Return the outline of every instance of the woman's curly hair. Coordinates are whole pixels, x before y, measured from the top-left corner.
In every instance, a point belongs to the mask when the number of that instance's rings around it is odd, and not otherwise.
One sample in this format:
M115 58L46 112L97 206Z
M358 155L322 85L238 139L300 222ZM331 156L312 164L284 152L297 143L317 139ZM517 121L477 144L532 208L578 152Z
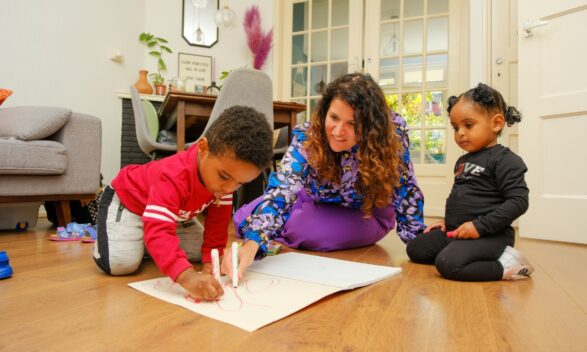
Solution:
M308 130L308 139L303 143L308 155L309 164L316 170L318 178L340 184L341 180L340 153L333 152L328 143L325 128L325 120L332 101L336 98L346 102L354 111L354 123L358 147L358 169L359 175L356 187L359 194L363 196L363 204L362 209L366 217L372 216L372 209L387 206L393 198L394 187L399 183L399 168L400 152L403 147L396 132L396 127L392 120L391 111L387 105L382 91L375 81L368 75L355 73L343 75L329 84L326 88L312 115L310 126Z

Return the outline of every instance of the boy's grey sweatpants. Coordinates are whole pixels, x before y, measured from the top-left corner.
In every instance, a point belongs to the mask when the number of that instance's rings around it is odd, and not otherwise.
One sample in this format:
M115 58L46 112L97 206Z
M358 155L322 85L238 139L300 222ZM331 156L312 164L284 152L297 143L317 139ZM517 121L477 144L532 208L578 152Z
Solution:
M112 187L107 186L102 194L99 205L97 231L97 240L94 247L93 256L96 263L105 273L113 275L124 275L133 273L137 270L143 259L145 251L143 235L143 223L141 217L131 212L122 205ZM203 240L203 227L195 217L190 223L177 223L176 233L180 240L180 246L186 253L190 261L201 261L201 247Z

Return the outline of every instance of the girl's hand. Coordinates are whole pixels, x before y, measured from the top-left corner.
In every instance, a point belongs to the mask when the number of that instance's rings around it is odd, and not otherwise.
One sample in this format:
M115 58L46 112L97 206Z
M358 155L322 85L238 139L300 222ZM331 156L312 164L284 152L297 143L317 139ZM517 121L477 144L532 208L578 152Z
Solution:
M222 296L224 293L223 289L220 284L212 275L205 273L197 272L192 268L188 268L177 277L176 281L195 299L214 300Z
M239 247L238 258L238 276L240 280L242 278L247 267L249 267L253 262L259 246L255 241L249 240L251 241L246 241L243 245ZM229 248L224 251L225 254L222 261L221 268L221 272L231 277L233 276L232 267L232 256L231 249Z
M436 228L440 228L441 230L441 231L445 232L446 230L445 220L443 219L437 221L431 225L427 227L426 228L423 232L423 233L427 233Z
M464 223L456 229L457 230L452 231L452 238L469 239L478 239L480 236L471 220L469 222Z

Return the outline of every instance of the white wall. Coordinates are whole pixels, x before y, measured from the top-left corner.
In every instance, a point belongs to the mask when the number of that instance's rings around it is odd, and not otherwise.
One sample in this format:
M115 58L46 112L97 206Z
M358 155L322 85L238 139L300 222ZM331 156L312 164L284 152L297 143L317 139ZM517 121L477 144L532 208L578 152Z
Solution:
M215 73L244 66L251 62L242 25L242 17L246 9L254 3L260 7L263 28L268 30L273 24L273 4L271 0L252 1L248 0L230 1L228 5L236 11L239 18L239 25L233 30L220 30L218 43L210 49L190 46L181 38L181 1L155 0L102 0L98 1L80 0L0 0L0 87L12 89L14 93L1 107L25 105L66 107L75 111L98 116L102 121L103 132L102 155L102 172L107 183L117 174L120 162L121 101L116 96L116 91L125 91L138 79L138 70L144 67L153 71L156 63L147 53L146 47L137 40L140 32L150 32L169 40L169 46L175 52L165 57L169 67L168 77L177 75L177 52L214 56L216 66ZM109 60L111 53L118 51L124 55L125 60L122 65ZM272 75L272 55L262 70Z
M242 25L244 13L251 5L255 4L259 7L262 23L262 28L266 31L273 26L273 0L233 0L228 2L230 8L236 12L238 19L236 27L231 29L220 28L218 42L211 48L204 48L190 45L181 37L182 1L146 0L146 11L145 30L168 40L170 48L175 52L171 55L163 54L169 69L166 76L172 77L177 75L178 69L178 52L212 56L214 60L215 81L223 70L230 70L245 66L252 67L252 58L246 42L246 36ZM156 71L156 61L145 52L145 68L152 72ZM272 76L272 52L262 70ZM221 9L224 5L226 0L219 0Z

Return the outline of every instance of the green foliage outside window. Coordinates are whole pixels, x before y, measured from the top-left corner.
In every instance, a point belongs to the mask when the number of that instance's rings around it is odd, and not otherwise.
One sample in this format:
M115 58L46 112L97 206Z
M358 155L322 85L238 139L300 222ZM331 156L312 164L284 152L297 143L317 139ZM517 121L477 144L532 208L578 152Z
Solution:
M444 163L445 159L445 133L444 129L445 124L443 110L443 92L427 92L424 94L425 100L423 105L422 98L422 93L401 94L401 102L398 94L391 94L384 96L389 107L394 111L400 113L410 128L409 139L410 137L410 151L412 155L413 162L417 163L421 162L421 146L424 145L425 163ZM423 124L429 127L438 126L440 129L426 130L425 134L422 133ZM426 137L422 140L423 135Z

